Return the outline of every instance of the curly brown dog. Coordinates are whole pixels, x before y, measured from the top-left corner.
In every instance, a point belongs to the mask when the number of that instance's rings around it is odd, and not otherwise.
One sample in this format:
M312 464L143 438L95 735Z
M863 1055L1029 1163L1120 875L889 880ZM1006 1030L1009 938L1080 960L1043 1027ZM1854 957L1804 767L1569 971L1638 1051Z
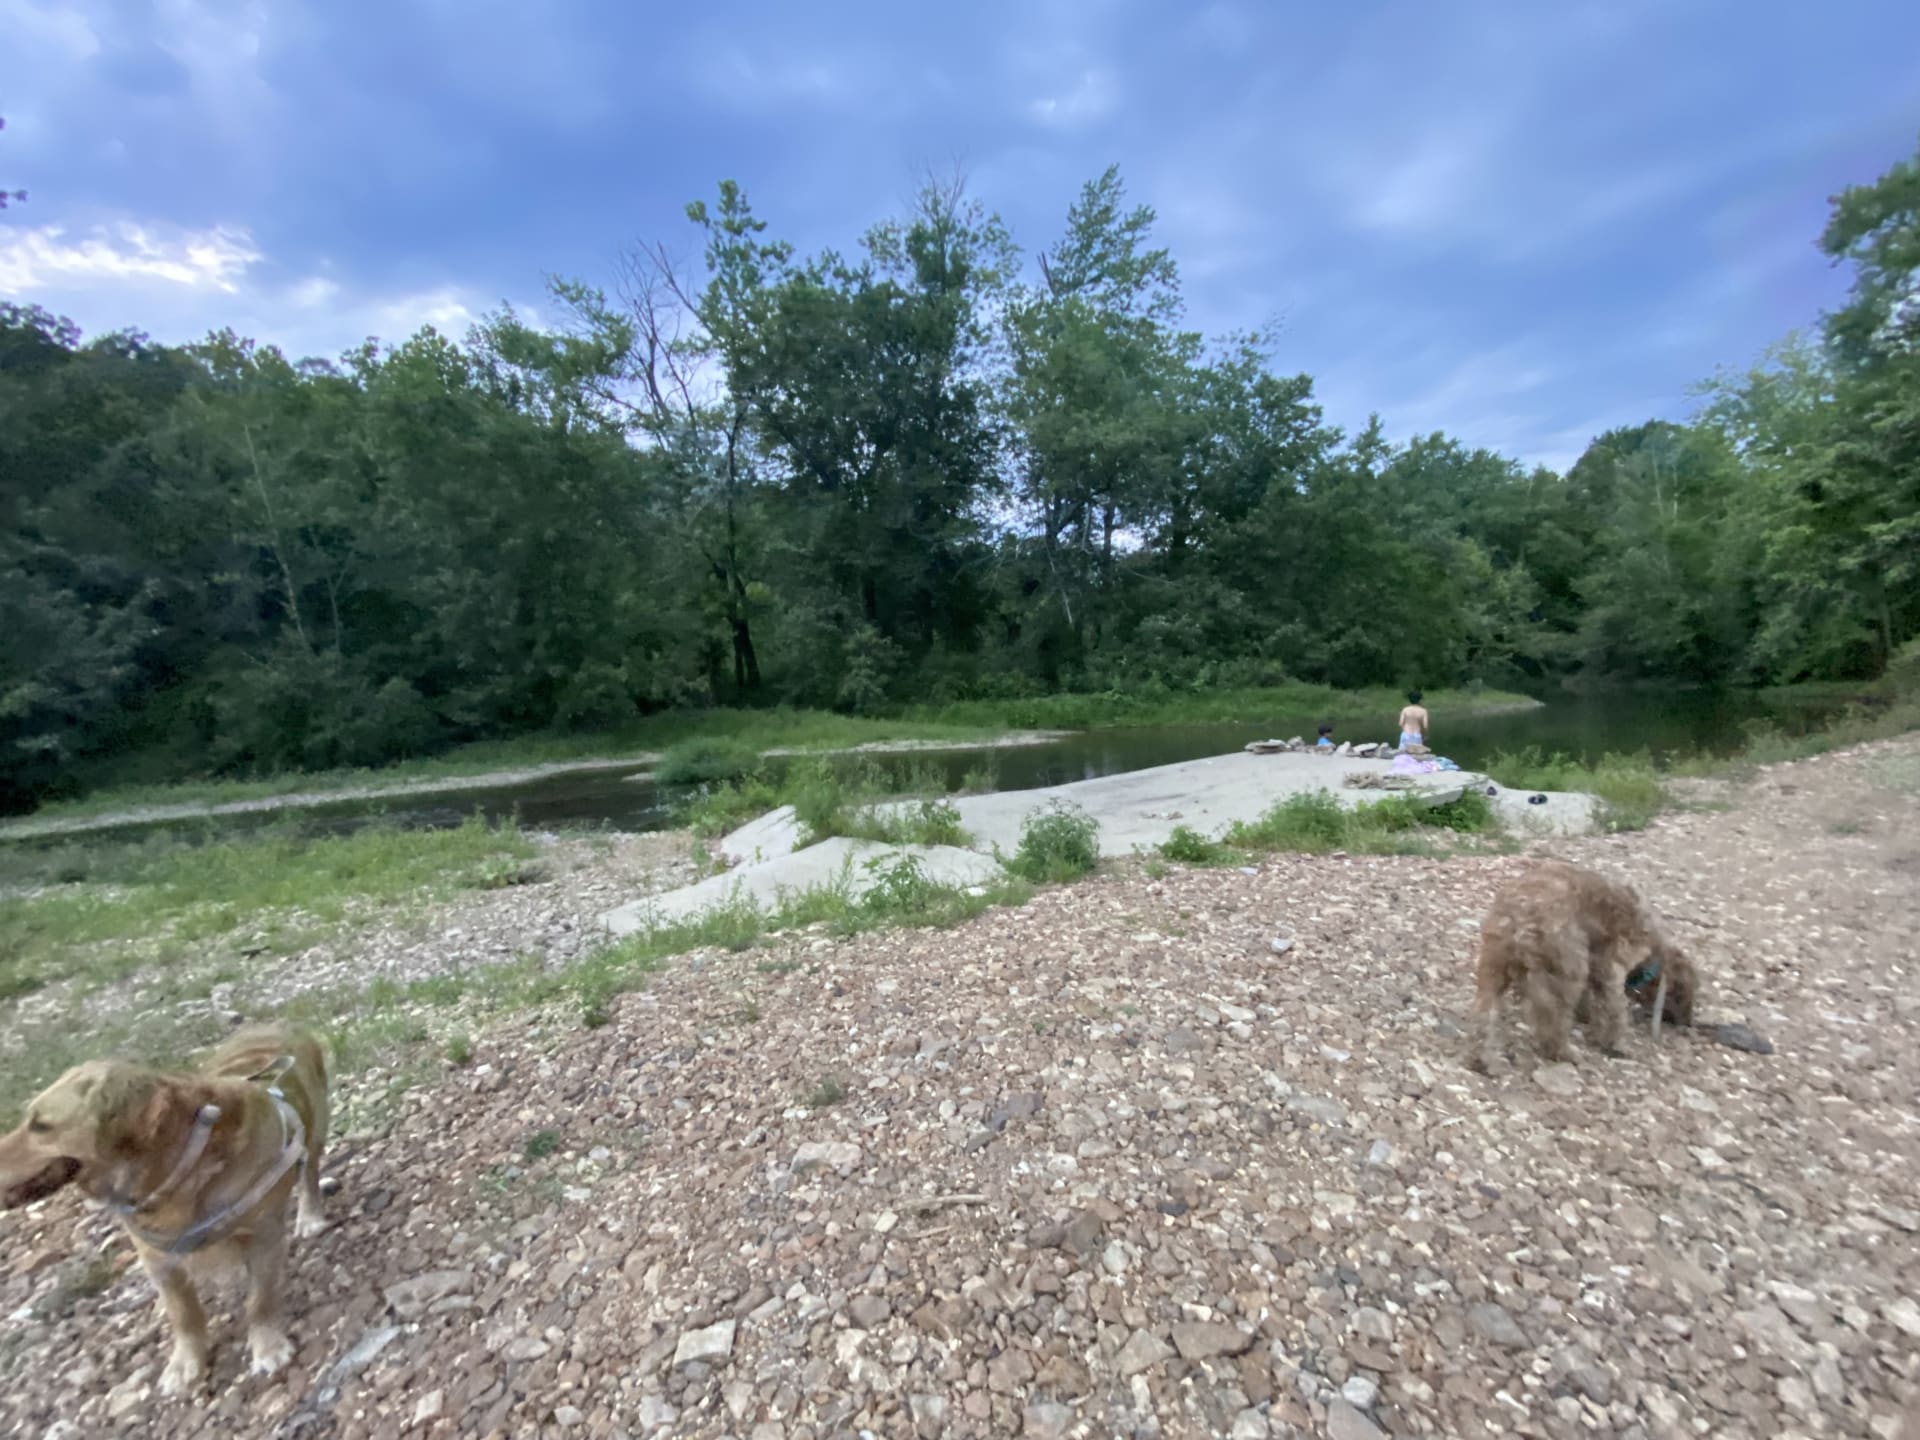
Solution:
M1605 1053L1618 1055L1626 1026L1628 994L1659 1007L1672 1022L1691 1025L1697 981L1692 962L1664 937L1653 917L1630 888L1564 861L1540 862L1498 895L1482 926L1469 1037L1469 1065L1490 1071L1501 1051L1500 1001L1507 991L1524 987L1537 1050L1548 1061L1566 1059L1571 1025L1577 1020L1586 1023L1590 1040Z
M248 1276L247 1325L254 1374L274 1374L290 1360L293 1349L281 1322L289 1195L298 1192L297 1232L304 1237L323 1231L318 1184L329 1113L327 1057L319 1042L307 1033L265 1025L238 1033L192 1073L168 1073L113 1060L88 1062L69 1071L28 1104L25 1123L0 1140L0 1200L8 1208L34 1202L72 1183L117 1215L158 1291L175 1343L160 1385L165 1394L183 1394L206 1376L209 1350L205 1315L188 1269L237 1257Z

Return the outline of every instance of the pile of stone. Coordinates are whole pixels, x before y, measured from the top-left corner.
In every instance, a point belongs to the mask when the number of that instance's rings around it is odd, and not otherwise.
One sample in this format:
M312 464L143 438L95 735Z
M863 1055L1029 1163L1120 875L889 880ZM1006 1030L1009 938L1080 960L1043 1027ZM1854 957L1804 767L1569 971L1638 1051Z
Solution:
M1305 741L1303 737L1296 736L1286 740L1272 739L1251 741L1244 748L1248 753L1259 754L1292 753L1328 753L1338 756L1368 758L1389 758L1397 752L1391 742L1368 742L1357 744L1346 742L1325 749Z

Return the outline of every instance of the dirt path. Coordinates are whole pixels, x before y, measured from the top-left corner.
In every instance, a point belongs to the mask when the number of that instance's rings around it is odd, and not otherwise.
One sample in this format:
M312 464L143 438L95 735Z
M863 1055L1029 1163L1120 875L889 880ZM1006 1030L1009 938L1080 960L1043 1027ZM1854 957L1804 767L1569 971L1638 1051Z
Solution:
M69 1253L125 1255L109 1227L65 1199L0 1220L0 1432L25 1435L734 1436L747 1440L873 1435L1756 1437L1920 1435L1920 964L1920 742L1910 738L1765 772L1717 809L1671 816L1639 836L1553 841L1545 848L1631 879L1666 913L1707 974L1702 1018L1744 1020L1778 1048L1753 1056L1681 1032L1629 1056L1477 1078L1457 1062L1475 924L1493 889L1525 859L1270 859L1253 869L1111 874L947 932L788 938L740 955L686 957L596 1031L528 1021L481 1040L472 1066L411 1097L388 1135L344 1144L333 1158L335 1230L295 1253L296 1364L273 1384L247 1379L229 1303L217 1306L216 1390L205 1408L158 1403L148 1392L165 1350L144 1281L78 1271Z

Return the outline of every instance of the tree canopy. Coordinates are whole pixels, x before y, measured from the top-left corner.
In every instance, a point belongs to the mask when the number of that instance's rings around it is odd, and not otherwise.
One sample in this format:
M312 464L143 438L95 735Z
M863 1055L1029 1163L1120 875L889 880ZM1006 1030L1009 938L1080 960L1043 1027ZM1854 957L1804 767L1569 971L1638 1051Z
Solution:
M108 760L151 777L379 762L479 737L607 725L667 707L786 702L870 712L903 702L1091 689L1276 682L1526 684L1569 674L1723 684L1873 676L1920 627L1920 160L1837 195L1821 246L1855 276L1850 299L1813 334L1786 338L1750 369L1709 380L1692 423L1653 422L1600 435L1564 477L1436 433L1393 445L1379 420L1350 435L1324 420L1309 376L1279 368L1270 334L1202 335L1184 327L1179 267L1113 169L1083 186L1053 241L1026 263L1003 224L955 183L928 183L905 213L871 228L852 253L796 254L730 181L687 211L689 228L630 248L609 285L555 281L566 323L543 330L504 310L459 339L434 332L303 362L227 332L177 348L129 331L88 338L43 309L0 305L0 803L17 807L85 782Z

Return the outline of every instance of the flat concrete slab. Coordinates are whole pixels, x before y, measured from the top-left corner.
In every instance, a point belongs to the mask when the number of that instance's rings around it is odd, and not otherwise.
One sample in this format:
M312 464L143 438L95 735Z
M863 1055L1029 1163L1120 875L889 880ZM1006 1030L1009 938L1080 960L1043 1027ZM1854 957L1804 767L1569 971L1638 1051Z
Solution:
M1350 807L1402 793L1430 804L1447 803L1468 789L1485 790L1493 781L1474 772L1446 771L1411 777L1410 789L1390 790L1346 785L1347 775L1385 776L1385 759L1315 753L1236 753L1033 790L951 798L974 848L898 846L841 837L794 851L800 828L786 806L729 835L719 848L740 867L689 887L631 903L603 917L616 935L676 921L743 898L770 910L787 894L843 883L857 896L873 883L867 863L891 855L913 855L931 880L953 885L989 884L1004 873L991 855L996 846L1009 855L1017 849L1025 819L1059 800L1075 805L1097 821L1102 856L1123 856L1160 846L1179 825L1216 839L1235 823L1252 821L1288 797L1323 790ZM1495 785L1494 806L1502 822L1517 835L1587 833L1597 824L1598 804L1592 795L1549 791L1545 804L1529 804L1529 793Z
M1099 822L1101 854L1118 857L1158 846L1181 824L1215 839L1236 822L1251 822L1279 802L1296 795L1325 790L1348 807L1379 800L1392 793L1409 793L1439 802L1470 786L1483 789L1491 782L1484 776L1459 770L1412 777L1412 791L1398 792L1345 786L1346 774L1385 775L1387 763L1379 759L1309 753L1248 754L1235 753L1045 788L952 799L977 848L1016 850L1025 818L1056 800L1075 804ZM1500 786L1494 801L1502 819L1517 831L1567 826L1558 833L1590 828L1593 812L1592 796L1557 794L1542 806L1528 806L1523 792L1508 793Z
M869 862L884 864L897 857L913 857L928 880L955 887L991 884L1005 877L1001 866L991 856L958 847L901 845L837 837L792 853L754 862L688 887L633 902L603 915L603 923L617 936L692 918L707 911L743 901L769 911L778 907L783 898L811 890L843 886L854 898L866 893L878 878Z
M1516 835L1578 835L1591 833L1599 828L1601 806L1596 796L1582 792L1534 792L1501 788L1493 798L1495 813L1508 831ZM1537 806L1529 803L1529 797L1537 793L1546 795L1546 803Z
M730 865L751 864L791 854L800 847L803 830L791 805L782 805L739 828L718 842L717 849Z

